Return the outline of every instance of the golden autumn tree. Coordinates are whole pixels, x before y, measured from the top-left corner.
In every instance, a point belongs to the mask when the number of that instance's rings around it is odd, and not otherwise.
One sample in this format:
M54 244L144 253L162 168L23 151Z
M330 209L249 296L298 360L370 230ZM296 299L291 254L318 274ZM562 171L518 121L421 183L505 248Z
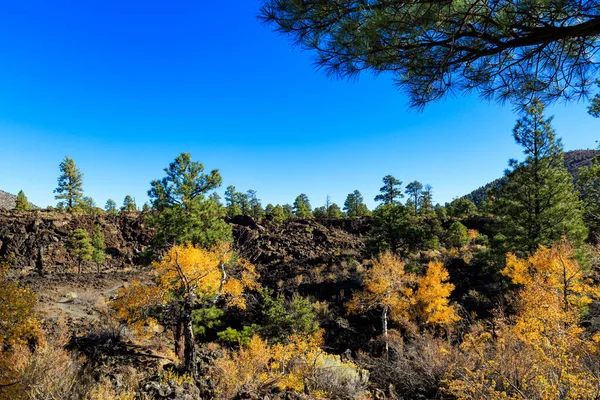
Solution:
M428 325L442 325L454 322L459 319L456 313L454 306L450 304L449 297L455 286L447 282L449 274L441 262L430 262L424 277L405 270L405 263L396 255L388 251L381 254L378 258L371 260L372 265L364 280L364 290L354 295L347 305L349 312L354 313L364 312L370 309L381 309L382 331L386 345L386 353L388 349L387 337L388 333L388 318L401 323L417 322L421 328Z
M10 354L13 349L36 337L38 329L38 322L34 309L36 302L35 293L28 288L20 285L8 279L7 277L10 265L8 262L0 261L0 398L4 391L10 389L19 382L15 381L17 375L13 364L10 360Z
M174 334L175 352L180 357L185 371L195 376L196 370L195 342L192 319L192 313L194 309L221 302L227 306L245 308L245 300L242 295L245 290L258 287L256 281L258 277L253 265L235 254L228 243L222 243L210 249L206 249L187 244L172 247L161 260L153 263L154 285L144 285L135 281L131 286L120 291L112 306L119 317L134 326L147 323L159 322L171 326ZM158 309L162 312L151 312Z
M460 399L488 398L493 399L573 399L596 398L600 396L600 370L597 341L593 340L581 325L582 308L598 296L598 288L592 284L590 273L576 261L574 248L563 240L551 248L541 246L533 255L523 260L509 253L503 273L520 286L516 296L516 315L512 319L502 318L497 320L495 335L478 326L463 340L458 364L452 368L451 377L448 381L448 392Z
M209 373L211 380L215 385L215 397L219 399L238 398L242 392L252 395L252 398L259 398L261 390L274 386L280 389L309 394L315 394L319 398L338 398L334 392L335 386L343 386L354 395L359 395L368 380L368 372L361 369L351 361L344 361L337 355L328 354L322 350L323 340L323 331L313 335L292 334L286 343L270 344L259 336L255 334L246 346L242 346L236 351L223 350L223 356L216 360Z
M405 271L405 263L396 255L389 251L387 251L371 261L372 265L364 280L364 291L355 294L347 305L348 311L352 313L358 313L373 309L381 309L382 331L385 341L386 353L388 350L388 317L396 321L409 320L409 308L413 302L413 285L416 279L416 275Z
M460 319L454 305L450 303L450 296L455 287L454 285L448 282L449 278L449 273L442 263L438 261L432 261L428 265L425 275L419 278L417 288L414 295L414 303L413 307L415 311L414 316L420 326L443 325L456 322Z

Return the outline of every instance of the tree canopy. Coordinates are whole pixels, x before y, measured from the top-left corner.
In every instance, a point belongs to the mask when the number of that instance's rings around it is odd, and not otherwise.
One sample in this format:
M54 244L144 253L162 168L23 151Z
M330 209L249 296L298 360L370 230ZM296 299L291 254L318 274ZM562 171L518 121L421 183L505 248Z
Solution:
M483 97L521 102L535 95L546 101L576 98L587 93L597 76L597 38L600 33L600 12L596 1L503 0L490 2L475 0L460 1L362 0L325 1L319 0L266 0L259 16L280 32L287 34L295 44L316 52L316 64L330 75L352 77L363 71L392 73L397 84L408 92L413 106L419 107L441 98L450 91L477 90Z

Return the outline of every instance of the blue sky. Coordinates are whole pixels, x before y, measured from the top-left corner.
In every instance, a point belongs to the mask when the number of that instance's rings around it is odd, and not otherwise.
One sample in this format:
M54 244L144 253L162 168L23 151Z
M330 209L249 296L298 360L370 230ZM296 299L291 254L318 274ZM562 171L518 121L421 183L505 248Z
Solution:
M513 143L511 131L517 117L509 106L480 101L475 95L454 97L428 106L423 112L409 111L407 97L393 86L390 76L363 75L356 81L332 80L314 68L311 54L291 47L287 40L256 19L259 0L237 0L228 2L162 1L127 2L58 0L51 2L20 2L2 7L0 26L0 188L11 193L23 189L33 203L42 206L53 204L59 163L67 155L73 158L84 174L84 190L102 207L109 197L120 203L127 193L135 197L139 205L145 201L150 180L163 177L163 170L180 152L188 152L208 169L219 168L226 186L232 184L240 190L255 189L264 203L291 203L298 194L307 193L314 207L323 204L328 194L341 205L349 192L359 188L371 208L383 176L390 173L406 183L415 179L433 185L435 201L443 203L468 192L501 175L509 158L522 156L520 148ZM554 127L568 149L595 148L600 122L586 114L585 103L552 106L548 112L555 115Z

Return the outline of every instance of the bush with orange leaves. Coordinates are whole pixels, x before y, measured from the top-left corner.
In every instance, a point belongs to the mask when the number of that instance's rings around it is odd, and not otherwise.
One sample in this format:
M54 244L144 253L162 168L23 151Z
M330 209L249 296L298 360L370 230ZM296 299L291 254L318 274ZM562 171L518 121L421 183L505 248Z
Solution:
M129 287L119 291L117 298L111 305L119 319L126 322L138 330L145 327L160 323L173 329L176 353L182 361L184 369L193 376L197 373L196 368L192 311L197 308L221 302L226 306L245 308L244 290L256 288L258 275L255 271L254 266L234 253L228 243L222 243L210 249L206 249L187 244L172 247L164 256L162 260L153 263L154 285L144 285L136 281Z
M521 287L516 296L517 313L513 319L497 318L495 332L489 332L477 324L462 343L457 364L450 370L447 381L447 392L460 399L573 399L596 398L600 397L600 376L598 338L590 337L580 325L583 308L599 295L598 287L593 284L590 273L576 261L574 248L563 241L550 248L541 246L534 254L526 259L520 259L509 253L506 268L501 272Z
M215 386L215 398L228 399L243 395L255 397L276 387L284 391L303 392L318 398L354 398L364 391L368 378L368 373L351 362L341 360L339 356L328 354L321 349L322 341L322 332L316 335L292 335L286 344L278 343L271 345L257 335L253 336L248 345L240 347L237 351L225 351L224 356L216 360L209 375Z

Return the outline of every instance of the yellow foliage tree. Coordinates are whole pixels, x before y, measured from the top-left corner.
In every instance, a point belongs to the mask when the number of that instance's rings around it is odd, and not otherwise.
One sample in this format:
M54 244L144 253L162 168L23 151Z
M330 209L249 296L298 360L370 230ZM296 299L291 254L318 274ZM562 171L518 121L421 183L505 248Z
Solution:
M448 391L460 399L486 398L491 399L573 399L596 398L600 395L600 368L596 341L591 339L580 325L582 308L598 295L598 289L592 285L589 273L576 261L573 248L563 240L551 248L541 247L531 256L523 260L509 254L504 274L521 286L516 297L517 313L513 320L500 319L495 323L498 327L494 335L478 326L466 337L462 345L458 364L452 368L451 377L448 381Z
M5 390L11 390L18 382L16 381L17 373L15 366L11 359L12 350L24 344L30 339L34 339L37 335L39 327L34 309L36 302L35 294L28 288L20 285L12 281L7 278L8 272L10 265L6 262L0 262L0 398Z
M135 281L131 286L120 291L117 299L113 302L112 307L120 318L136 327L156 323L156 318L150 315L154 307L162 309L160 322L172 326L174 334L175 352L180 358L186 371L192 374L196 374L196 362L192 321L192 311L197 307L222 301L228 306L245 308L245 300L242 295L245 290L256 288L258 275L253 265L235 254L228 243L222 243L210 249L206 249L187 244L171 247L162 260L153 263L155 285L149 286Z
M453 284L447 283L449 276L442 263L436 262L431 262L424 276L419 275L405 271L405 263L396 255L390 252L384 252L378 258L371 260L372 265L364 280L364 290L354 295L347 305L349 312L357 313L376 308L382 310L382 331L386 345L386 353L388 349L387 339L388 333L388 317L397 322L402 323L416 322L422 327L428 325L442 325L454 322L459 319L454 308L449 302L449 296L454 288Z
M242 346L236 351L224 351L224 356L216 360L210 374L211 379L215 384L217 398L222 399L234 398L244 392L257 397L262 390L275 386L283 390L310 393L319 397L330 394L336 385L333 382L352 388L353 396L357 394L368 379L368 373L351 362L342 361L339 356L327 354L320 348L323 343L322 331L315 335L291 335L286 344L278 343L271 345L257 335L253 336L247 346ZM322 378L334 374L338 379L328 379L326 385Z
M417 319L420 326L429 325L445 325L451 323L456 322L460 319L454 305L450 303L449 297L454 289L455 285L448 283L449 277L449 273L442 263L437 261L432 261L428 265L425 275L418 280L418 286L414 296L414 307L415 311L414 315Z

